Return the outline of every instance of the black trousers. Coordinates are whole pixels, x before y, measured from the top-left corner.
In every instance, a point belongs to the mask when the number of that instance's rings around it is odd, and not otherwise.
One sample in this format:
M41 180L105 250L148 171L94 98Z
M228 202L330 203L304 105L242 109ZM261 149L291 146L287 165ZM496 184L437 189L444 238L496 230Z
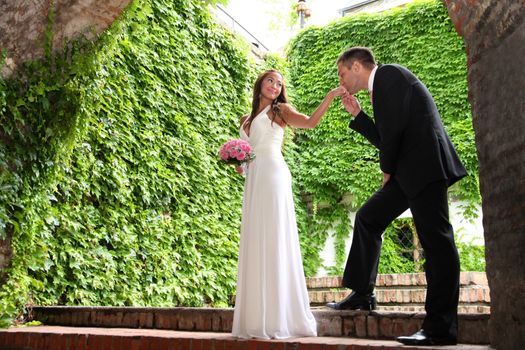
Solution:
M444 180L431 183L414 198L407 198L395 180L391 179L386 185L375 193L360 209L356 214L352 244L343 277L343 285L359 293L369 293L373 291L375 284L382 241L382 235L387 226L408 208L411 210L417 233L425 254L425 271L427 282L427 293L425 305L426 313L423 328L429 335L457 337L457 310L459 295L459 258L454 239L453 229L449 221L449 216L447 196L447 184Z

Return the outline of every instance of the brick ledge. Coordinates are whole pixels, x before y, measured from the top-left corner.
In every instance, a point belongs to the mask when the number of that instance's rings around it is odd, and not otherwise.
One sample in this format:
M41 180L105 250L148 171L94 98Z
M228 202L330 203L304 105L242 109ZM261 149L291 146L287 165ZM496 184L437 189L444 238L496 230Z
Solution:
M443 350L490 350L490 346L480 345L434 346L414 347L416 346L406 347L395 341L348 338L322 337L296 338L281 340L246 340L234 338L229 333L189 332L162 330L111 328L90 328L47 326L25 327L0 330L0 350L7 349L37 349L41 350L90 349L126 350L145 349L171 349L200 350L225 349L294 350L320 350L324 349L337 350L367 350L382 349Z

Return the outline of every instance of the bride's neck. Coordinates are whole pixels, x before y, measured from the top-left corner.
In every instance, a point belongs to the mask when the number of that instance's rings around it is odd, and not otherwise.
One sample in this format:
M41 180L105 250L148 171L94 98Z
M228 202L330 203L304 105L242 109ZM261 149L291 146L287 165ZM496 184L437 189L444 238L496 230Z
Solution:
M257 114L261 113L261 112L271 104L271 101L261 101L258 109Z

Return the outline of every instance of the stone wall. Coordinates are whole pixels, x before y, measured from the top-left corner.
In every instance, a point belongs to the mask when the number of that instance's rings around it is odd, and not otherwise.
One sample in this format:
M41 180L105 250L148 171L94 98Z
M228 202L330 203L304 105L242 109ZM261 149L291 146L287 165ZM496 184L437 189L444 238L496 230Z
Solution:
M490 331L491 345L497 349L522 349L525 342L525 175L525 87L525 0L444 0L457 30L464 38L468 54L468 64L469 98L472 106L473 118L480 169L480 187L483 204L483 222L486 248L487 270L491 294L491 308Z
M11 230L6 230L8 231L5 238L0 240L0 287L6 282L7 275L4 273L4 269L8 268L10 264L12 256L11 239L12 235Z
M53 28L53 48L61 48L66 40L82 34L91 37L105 30L132 0L34 0L30 1L6 0L0 2L0 49L7 49L8 55L2 71L2 76L8 76L13 73L19 63L31 59L42 57L44 53L44 37L48 21L48 15L53 3L55 4L55 18Z

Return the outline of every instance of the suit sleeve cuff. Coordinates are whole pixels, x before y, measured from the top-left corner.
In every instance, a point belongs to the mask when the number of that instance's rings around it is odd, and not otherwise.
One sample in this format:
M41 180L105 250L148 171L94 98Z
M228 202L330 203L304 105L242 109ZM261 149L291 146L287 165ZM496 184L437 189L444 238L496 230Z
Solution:
M353 115L351 118L348 126L353 129L355 129L356 125L360 125L363 120L368 118L368 115L362 110L354 117Z

